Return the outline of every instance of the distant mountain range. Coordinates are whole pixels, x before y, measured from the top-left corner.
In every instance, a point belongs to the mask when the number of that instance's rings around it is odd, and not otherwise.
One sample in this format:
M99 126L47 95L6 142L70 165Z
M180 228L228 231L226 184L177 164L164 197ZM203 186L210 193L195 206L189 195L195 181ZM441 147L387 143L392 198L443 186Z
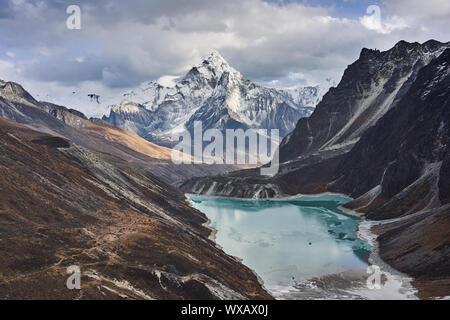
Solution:
M419 296L423 298L449 295L450 277L450 110L450 44L431 40L421 44L401 41L391 49L383 52L377 50L363 49L358 60L347 68L338 86L329 90L310 117L300 119L292 133L286 136L280 146L280 172L273 177L259 176L260 169L237 171L225 175L190 179L179 186L186 192L222 196L259 199L265 199L302 193L311 194L326 192L343 193L356 199L344 206L376 221L372 230L379 235L379 252L384 261L415 278L414 284L419 290Z
M340 82L323 96L324 89L320 87L280 90L261 87L247 80L215 51L200 65L191 69L174 87L168 88L155 83L148 83L126 95L127 100L113 107L105 120L90 118L76 110L35 99L19 83L0 81L0 192L0 252L4 262L0 264L0 299L60 298L211 299L270 299L254 273L234 258L227 255L210 240L211 230L205 226L206 216L189 206L184 195L169 182L190 193L253 199L268 199L294 195L333 192L345 194L354 199L341 210L365 217L378 238L374 252L396 269L412 276L420 298L450 296L450 44L431 40L421 44L401 41L388 51L363 49L358 60L347 67ZM280 129L284 138L279 148L281 163L279 173L271 177L261 176L259 168L230 172L234 166L176 165L171 162L171 150L149 141L170 145L172 133L191 130L195 120L203 121L204 128L253 128ZM83 270L83 296L65 289L60 280L67 267L78 262Z
M116 127L100 119L94 118L89 119L81 112L47 102L37 101L20 84L0 80L0 115L7 118L35 129L53 135L63 137L79 145L89 149L110 154L121 158L148 170L170 183L191 177L207 174L215 174L236 169L233 165L208 165L190 164L176 165L171 161L172 150L152 143L131 132Z
M151 143L133 133L113 126L99 119L88 119L78 111L46 102L36 101L20 84L0 80L0 214L0 299L271 299L255 274L235 258L226 254L209 239L212 233L205 215L191 207L182 192L167 183L189 176L216 173L233 166L176 165L171 162L171 150ZM65 284L68 267L75 265L81 269L81 290L68 290Z
M155 82L146 83L137 89L125 94L126 100L119 104L112 106L109 116L102 117L104 121L133 132L150 141L160 144L169 146L173 144L172 134L187 130L192 132L194 121L202 121L204 130L214 128L219 130L240 128L279 129L281 138L293 130L298 119L309 116L325 92L325 88L317 87L308 87L284 91L260 86L244 78L242 74L230 66L218 52L214 51L199 65L194 67L173 87L165 87Z

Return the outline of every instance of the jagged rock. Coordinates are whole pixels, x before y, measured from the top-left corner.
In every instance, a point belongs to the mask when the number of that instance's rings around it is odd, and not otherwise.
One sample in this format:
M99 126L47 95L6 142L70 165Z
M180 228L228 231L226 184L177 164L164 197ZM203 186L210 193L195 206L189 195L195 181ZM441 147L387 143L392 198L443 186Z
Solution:
M415 277L413 284L420 289L419 296L423 298L450 295L450 218L449 195L450 167L449 163L450 127L450 46L433 40L422 44L401 41L393 48L385 52L363 49L360 59L347 69L340 84L327 93L310 118L300 119L294 132L286 137L280 148L283 162L277 175L270 178L257 177L258 169L246 170L216 177L193 178L180 185L186 192L206 193L219 196L225 189L228 196L253 198L256 189L271 188L275 196L292 195L300 193L317 193L329 191L350 195L356 199L344 206L364 214L367 219L379 221L373 229L379 236L379 252L383 260L397 269ZM379 90L370 90L375 85Z
M292 130L299 118L310 116L315 105L322 97L324 90L319 87L310 87L286 91L282 91L257 85L248 80L240 73L230 66L218 52L214 51L211 55L198 66L194 67L173 87L164 87L154 82L145 83L139 88L124 95L125 101L112 107L109 116L102 118L115 125L134 132L151 141L166 145L173 145L172 134L186 130L192 131L194 121L202 121L204 130L212 128L219 129L253 128L262 129L279 129L281 138Z
M323 150L344 148L355 144L366 130L374 125L384 115L393 108L407 91L416 78L419 70L433 59L441 54L450 43L440 43L436 41L428 41L423 44L401 41L388 51L383 52L364 48L361 52L359 59L347 68L338 86L330 89L317 106L313 114L308 118L300 119L295 130L282 141L280 148L280 158L282 162L291 160Z

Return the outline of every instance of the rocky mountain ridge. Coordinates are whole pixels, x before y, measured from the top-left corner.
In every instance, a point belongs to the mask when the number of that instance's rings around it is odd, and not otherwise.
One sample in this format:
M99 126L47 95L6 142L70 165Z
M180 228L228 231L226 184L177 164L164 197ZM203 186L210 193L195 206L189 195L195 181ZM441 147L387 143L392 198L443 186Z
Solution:
M318 88L312 88L290 93L260 86L244 78L242 74L230 66L218 52L215 51L199 65L194 67L173 87L165 87L157 83L151 82L144 84L138 89L124 95L126 100L119 104L112 107L110 115L102 118L112 124L136 133L150 141L165 145L171 144L173 134L193 130L193 121L202 121L205 129L213 128L222 130L226 128L233 129L238 128L279 129L282 137L292 130L299 118L309 116L313 109L312 105L315 101L320 100L322 91Z
M362 134L398 103L401 98L407 91L416 78L419 70L443 52L450 44L431 40L421 44L401 41L388 51L380 52L379 50L363 49L358 60L347 68L338 86L329 90L311 117L302 119L298 122L295 130L284 139L280 146L280 158L282 162L324 150L347 148L353 146L360 138Z
M450 295L449 256L450 222L448 161L450 137L450 44L431 40L422 44L401 41L393 49L383 52L375 50L363 49L359 60L348 67L339 85L328 92L309 119L300 119L293 133L287 136L280 147L281 162L279 173L273 177L261 177L258 169L238 171L226 175L191 179L180 185L185 192L233 197L265 199L290 195L329 192L343 193L355 199L345 207L357 212L373 222L372 230L378 234L379 250L382 259L399 270L412 275L420 296L424 298ZM375 86L380 89L366 91Z
M89 119L80 112L47 102L40 102L35 99L18 83L3 81L0 84L0 115L7 118L45 133L63 137L89 149L110 154L131 162L152 172L170 183L194 176L200 176L206 174L213 174L233 170L235 166L225 165L207 165L189 164L175 165L172 161L172 150L152 143L131 132L116 127L102 120L93 118Z

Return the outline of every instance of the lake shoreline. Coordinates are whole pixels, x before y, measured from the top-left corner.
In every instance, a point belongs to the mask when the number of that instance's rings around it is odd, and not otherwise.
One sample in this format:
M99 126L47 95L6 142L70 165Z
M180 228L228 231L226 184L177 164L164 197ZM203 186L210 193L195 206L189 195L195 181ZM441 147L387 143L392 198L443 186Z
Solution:
M247 201L251 202L258 201L266 202L275 201L287 201L299 199L303 197L310 197L312 198L317 197L317 198L325 196L338 196L352 200L355 200L348 195L340 194L341 193L323 192L325 193L311 194L298 194L290 196L281 196L268 199L262 199L244 198L236 197L220 196L208 195L188 193L185 193L186 198L190 201L189 197L199 197L212 198L225 199L241 201Z
M217 248L224 251L225 252L223 247L218 244L216 240L217 236L218 230L212 226L212 221L208 217L208 220L203 224L202 225L211 231L211 233L208 238L210 240L214 243ZM262 288L270 295L273 297L273 296L270 291L270 290L267 289L263 280L257 272L248 266L243 263L243 259L240 258L229 254L227 253L228 255L241 263L246 267L254 274ZM186 193L186 197L191 206L193 207L192 202L192 201ZM205 216L207 215L203 213Z
M256 268L256 270L252 264L246 264L242 258L246 258L248 256L238 254L234 251L230 251L226 250L227 246L223 247L223 243L219 241L220 237L217 237L218 230L222 230L214 222L215 220L213 216L209 216L208 212L198 207L197 204L204 201L208 202L209 200L224 201L236 201L242 205L247 206L239 199L232 199L224 197L216 197L186 194L187 200L193 207L198 209L205 215L206 221L203 225L210 230L209 240L213 241L217 247L219 247L223 250L230 256L246 265L255 275L265 290L275 297L276 297L275 292L272 291L270 281L266 282L265 274L260 274L260 269ZM307 200L314 202L317 200L324 201L334 201L338 198L338 202L334 205L335 209L339 205L352 200L349 198L334 194L328 193L327 194L321 195L308 196ZM281 199L276 200L288 200L303 199L303 195L300 196L288 197ZM258 207L257 202L253 201L247 201L248 199L245 202L249 203L250 207L253 207L253 203ZM355 237L356 226L357 222L353 222L354 228L351 234ZM323 274L318 271L318 273L311 272L309 276L312 277L318 274ZM344 216L339 210L334 209L337 214ZM308 248L312 245L305 240L306 247ZM288 206L293 205L286 202L279 202L279 204L284 203ZM367 256L369 253L369 248L367 248ZM366 260L363 264L368 265ZM276 202L272 203L277 207ZM216 206L221 207L220 203ZM332 195L332 197L328 197L327 195ZM258 233L249 233L253 235ZM331 269L329 273L333 272Z
M347 209L341 205L336 208L345 215L356 217L362 220L358 223L355 235L361 240L367 242L370 246L370 255L368 260L369 264L379 266L382 273L386 276L387 280L385 284L388 288L388 292L384 292L382 297L377 296L376 290L364 289L354 291L368 298L379 299L418 299L417 294L417 290L412 285L413 278L407 275L402 273L383 261L379 254L379 244L377 240L378 235L371 231L372 226L382 223L374 221L367 220L363 214L353 210ZM258 201L287 201L298 200L302 198L318 198L329 195L332 196L338 196L352 200L348 195L337 193L326 192L318 194L300 194L289 196L278 197L269 199L255 199L232 197L191 194L187 193L185 195L190 202L192 197L200 197L253 202ZM216 235L218 230L211 226L211 220L210 219L203 225L212 231L209 239L222 249L216 242ZM256 271L247 266L257 277L264 289L273 296L273 293L264 286L264 282Z
M383 261L379 253L379 248L378 235L371 230L373 226L381 224L384 222L366 220L364 214L341 206L337 208L346 214L360 218L362 220L358 223L358 227L356 234L358 238L369 243L371 248L368 262L371 264L380 267L381 271L387 278L388 285L399 290L404 291L405 297L409 299L418 299L417 294L418 290L412 286L413 278L397 270L390 265ZM390 297L386 297L384 299L389 299ZM391 297L392 299L396 299L396 297Z

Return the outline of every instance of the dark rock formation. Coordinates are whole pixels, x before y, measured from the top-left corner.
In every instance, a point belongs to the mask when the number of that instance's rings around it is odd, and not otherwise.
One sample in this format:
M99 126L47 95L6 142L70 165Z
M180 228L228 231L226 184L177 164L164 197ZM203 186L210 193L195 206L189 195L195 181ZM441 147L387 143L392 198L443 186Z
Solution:
M448 150L446 156L447 157L445 157L441 167L440 173L439 184L439 192L440 201L444 204L449 204L450 202L450 153Z
M429 41L423 44L400 41L390 50L383 52L377 50L363 49L358 60L347 68L337 88L331 88L318 105L311 117L300 119L294 131L284 139L280 147L280 162L291 160L325 149L334 149L354 144L368 128L372 126L385 114L396 105L415 79L419 70L450 45L449 43L443 44L436 41Z
M191 179L181 185L181 189L191 192L242 197L266 197L330 191L350 195L356 199L345 206L364 214L367 218L381 222L374 230L379 234L380 254L384 260L399 270L413 275L421 297L450 295L450 218L449 195L450 167L449 163L450 125L450 49L444 49L448 46L432 40L421 45L402 41L389 51L383 52L365 49L361 53L361 58L347 69L340 84L326 95L310 119L301 119L293 133L287 136L280 149L283 162L278 174L271 178L256 178L258 171L245 171L214 177ZM267 191L262 194L252 192L263 188ZM379 90L372 90L375 83Z

